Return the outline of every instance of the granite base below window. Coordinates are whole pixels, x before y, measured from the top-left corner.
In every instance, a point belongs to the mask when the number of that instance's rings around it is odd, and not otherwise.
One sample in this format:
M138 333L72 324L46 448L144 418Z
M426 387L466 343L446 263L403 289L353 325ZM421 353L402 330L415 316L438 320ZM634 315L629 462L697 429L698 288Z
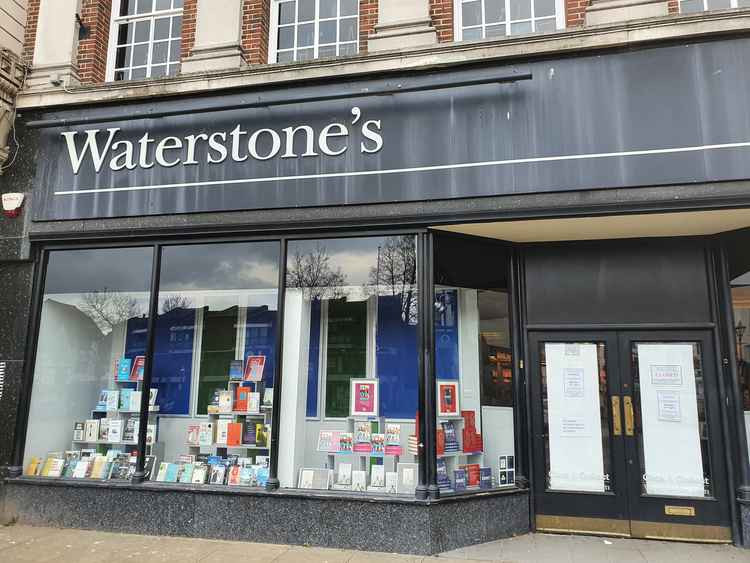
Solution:
M750 504L741 502L739 504L741 523L741 528L742 546L746 548L750 548Z
M529 499L527 491L506 491L425 502L420 501L346 497L283 491L272 493L206 488L181 489L150 484L143 485L42 481L20 478L5 482L4 518L21 524L103 530L129 533L304 545L349 549L427 555L529 532Z

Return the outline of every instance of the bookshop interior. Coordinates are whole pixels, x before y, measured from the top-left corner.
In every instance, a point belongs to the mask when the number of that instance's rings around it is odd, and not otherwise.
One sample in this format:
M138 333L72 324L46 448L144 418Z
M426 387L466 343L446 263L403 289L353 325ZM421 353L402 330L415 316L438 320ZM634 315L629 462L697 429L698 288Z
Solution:
M395 235L366 237L165 244L111 248L63 249L47 251L24 458L24 475L44 479L131 481L141 452L146 480L187 486L268 487L274 418L278 417L278 485L283 489L309 489L414 498L419 478L418 438L421 421L419 374L419 273L417 235ZM500 260L492 266L462 268L460 246L434 245L434 413L437 480L441 496L515 486L514 403L510 311L507 264ZM150 377L143 377L151 338ZM139 434L145 426L145 451L139 452ZM275 378L282 382L275 396Z

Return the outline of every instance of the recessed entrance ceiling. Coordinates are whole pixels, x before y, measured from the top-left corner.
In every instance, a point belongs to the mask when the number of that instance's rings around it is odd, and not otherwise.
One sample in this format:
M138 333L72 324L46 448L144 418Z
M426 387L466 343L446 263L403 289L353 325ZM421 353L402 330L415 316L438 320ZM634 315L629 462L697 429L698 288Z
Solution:
M435 229L516 242L533 242L627 238L709 235L743 228L750 227L750 209L728 209L711 211L607 216L558 219L547 219L456 224L436 226Z

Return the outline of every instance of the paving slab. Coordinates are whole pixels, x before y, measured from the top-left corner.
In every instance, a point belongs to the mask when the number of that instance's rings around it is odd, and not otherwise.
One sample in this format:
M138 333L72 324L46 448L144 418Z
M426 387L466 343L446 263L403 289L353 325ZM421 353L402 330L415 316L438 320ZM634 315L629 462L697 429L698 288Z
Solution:
M147 536L72 529L60 529L14 525L0 528L0 563L131 563L137 561L164 563L204 563L218 561L285 563L478 563L490 561L494 563L695 563L750 562L750 551L726 545L710 545L564 535L531 534L469 547L430 557L270 544L172 537Z
M479 561L518 563L677 563L693 562L708 563L741 562L750 563L750 551L727 545L707 544L583 536L546 534L528 534L523 536L501 540L464 548L442 554L438 557Z

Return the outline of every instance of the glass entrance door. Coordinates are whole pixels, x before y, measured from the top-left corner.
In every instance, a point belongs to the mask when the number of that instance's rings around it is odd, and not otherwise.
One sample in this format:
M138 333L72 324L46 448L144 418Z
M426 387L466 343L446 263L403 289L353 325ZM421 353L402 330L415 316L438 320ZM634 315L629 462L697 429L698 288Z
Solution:
M724 475L714 360L709 333L614 332L598 333L537 333L530 336L533 430L534 434L536 523L539 530L713 541L730 541L728 496L720 476Z

